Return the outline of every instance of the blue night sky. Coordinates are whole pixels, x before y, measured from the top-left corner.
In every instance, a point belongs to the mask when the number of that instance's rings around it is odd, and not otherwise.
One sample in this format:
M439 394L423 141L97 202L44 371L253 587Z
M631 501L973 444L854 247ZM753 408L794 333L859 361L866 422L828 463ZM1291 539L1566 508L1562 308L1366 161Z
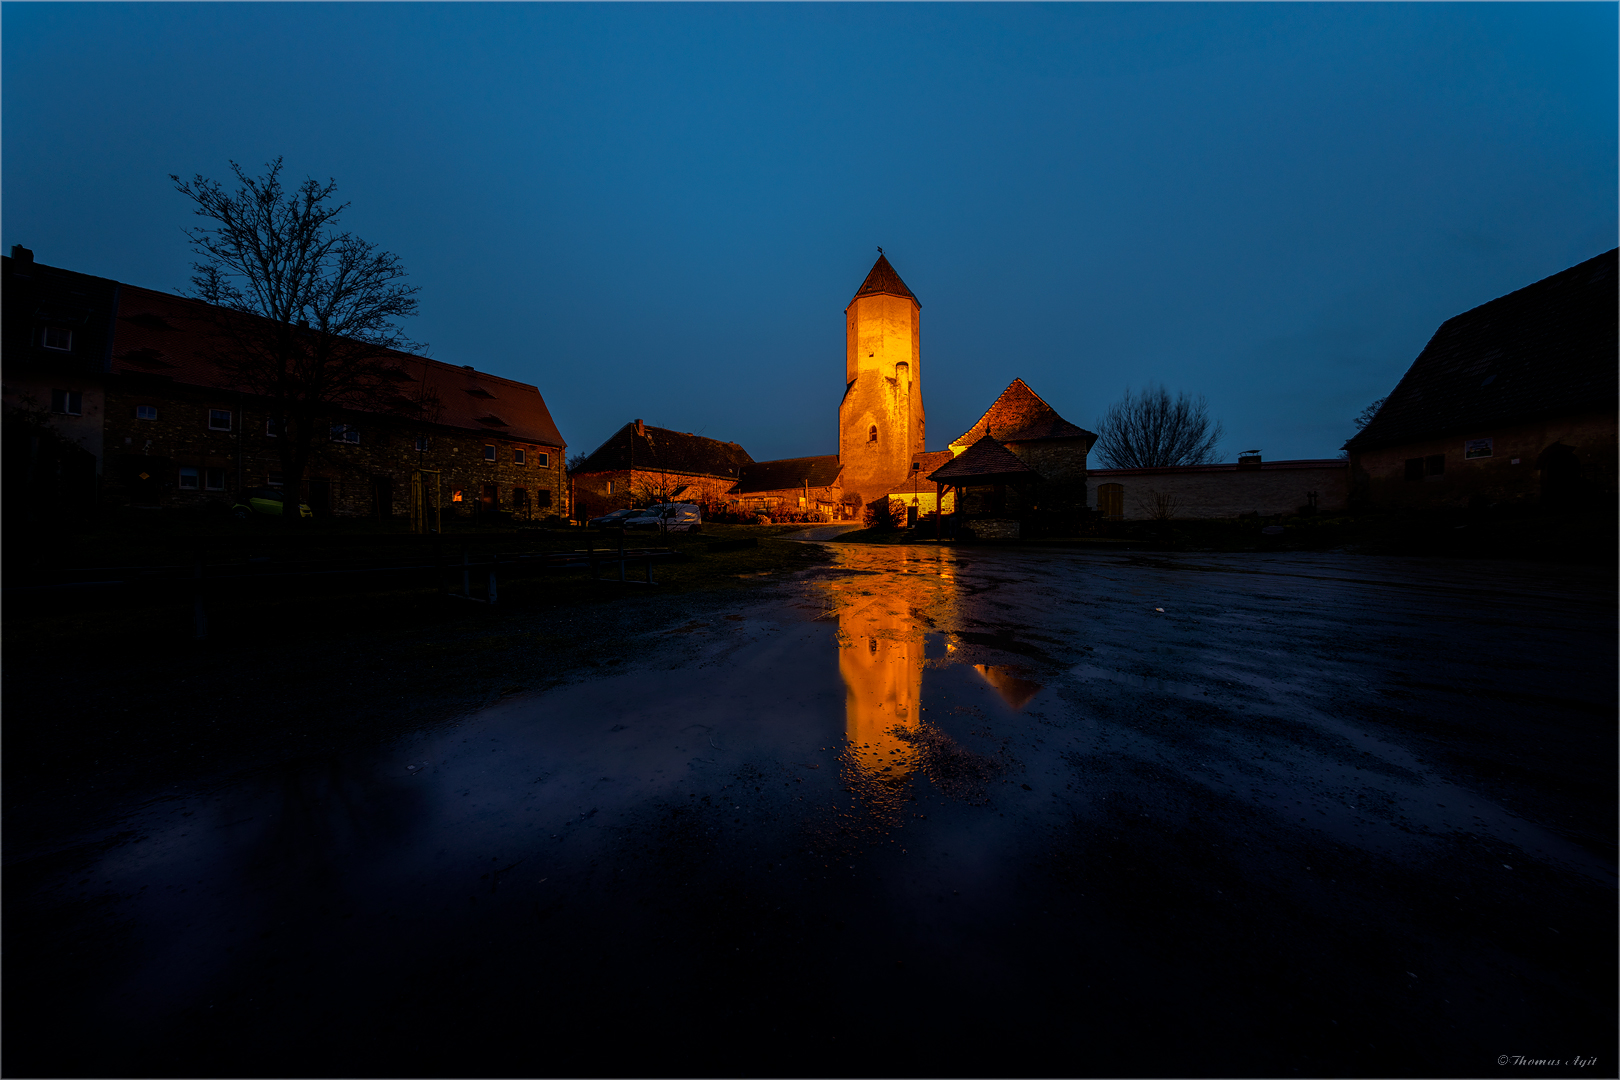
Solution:
M191 259L180 230L193 220L167 175L226 177L229 159L254 167L283 154L292 178L336 178L352 230L400 256L420 290L421 314L405 328L437 358L538 384L572 450L590 450L628 419L739 442L757 459L835 452L844 359L842 312L881 246L922 303L922 381L931 450L962 433L1014 377L1022 377L1067 418L1088 427L1124 390L1153 380L1206 397L1227 430L1222 459L1254 446L1271 458L1335 456L1361 407L1388 392L1442 320L1617 244L1616 4L1072 5L5 4L3 8L3 243L31 246L40 261L158 289L184 291Z

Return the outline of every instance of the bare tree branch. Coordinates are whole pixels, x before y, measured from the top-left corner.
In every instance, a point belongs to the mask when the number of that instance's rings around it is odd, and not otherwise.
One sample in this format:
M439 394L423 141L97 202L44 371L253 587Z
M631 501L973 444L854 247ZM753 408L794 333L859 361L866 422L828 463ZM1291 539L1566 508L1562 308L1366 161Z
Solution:
M193 264L192 295L212 306L218 363L243 391L267 399L284 437L280 444L283 476L290 490L298 490L316 442L338 411L351 409L436 419L441 406L423 378L412 377L399 353L421 353L426 346L406 337L397 322L417 313L416 287L404 284L405 272L397 256L335 226L347 203L335 203L336 182L307 179L290 192L282 184L283 159L275 159L261 176L248 176L237 162L229 163L238 185L234 192L198 174L189 182L170 175L177 191L194 201L196 215L209 224L183 231L199 260ZM282 515L289 525L297 524L298 514ZM414 393L401 387L417 381Z
M1194 398L1183 392L1173 399L1166 388L1150 384L1137 398L1128 388L1121 401L1112 406L1097 423L1098 437L1095 448L1099 461L1108 468L1145 468L1213 463L1224 430L1221 424L1210 420L1206 400L1201 396Z

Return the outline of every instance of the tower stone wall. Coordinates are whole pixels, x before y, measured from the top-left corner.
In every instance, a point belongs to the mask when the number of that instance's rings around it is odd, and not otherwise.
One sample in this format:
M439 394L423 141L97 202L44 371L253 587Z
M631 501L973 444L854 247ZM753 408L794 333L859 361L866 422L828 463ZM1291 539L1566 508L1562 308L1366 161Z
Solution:
M925 449L925 419L920 386L920 304L881 255L846 311L846 390L839 410L839 455L844 489L868 501L897 489L907 480L911 460Z

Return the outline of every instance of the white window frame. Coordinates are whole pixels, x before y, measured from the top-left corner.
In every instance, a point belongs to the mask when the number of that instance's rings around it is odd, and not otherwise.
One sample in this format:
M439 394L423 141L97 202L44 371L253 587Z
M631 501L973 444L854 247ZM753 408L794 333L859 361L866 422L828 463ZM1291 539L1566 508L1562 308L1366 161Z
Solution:
M232 410L224 409L209 408L207 422L209 431L221 431L228 432L232 430L234 419ZM224 425L220 426L216 421L222 415L224 419Z
M492 462L497 461L496 447L492 444L485 444L484 449L484 460Z
M47 326L43 328L41 339L42 347L59 351L71 351L72 343L72 330L67 328ZM51 344L52 334L59 334L65 336L65 342L61 344Z
M201 470L196 467L181 466L178 470L178 491L200 491L202 480ZM189 478L190 484L186 483Z
M540 468L549 468L549 453L542 451L536 451L536 465Z
M150 405L137 405L135 408L135 416L136 420L154 421L158 419L158 411L156 406ZM143 415L143 410L151 414L149 415Z
M518 466L526 466L526 451L522 448L517 448L513 450L514 456L514 464Z
M52 404L51 411L60 414L76 416L82 415L82 392L62 389L53 388L51 392L52 396Z
M428 437L424 435L420 435L415 438L415 450L418 452L426 452L428 448Z

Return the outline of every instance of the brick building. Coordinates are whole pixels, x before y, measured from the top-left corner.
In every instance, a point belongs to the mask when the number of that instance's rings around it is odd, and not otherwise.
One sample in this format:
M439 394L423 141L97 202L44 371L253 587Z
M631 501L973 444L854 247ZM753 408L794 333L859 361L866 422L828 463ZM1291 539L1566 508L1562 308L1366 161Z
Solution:
M837 454L752 463L744 466L730 498L736 508L770 516L783 508L799 511L824 513L831 520L840 520L847 512L842 481L842 471Z
M1453 317L1440 327L1366 427L1346 443L1355 497L1376 506L1417 508L1480 505L1612 506L1616 494L1617 328L1620 323L1616 249Z
M726 504L742 470L754 461L740 445L646 425L639 418L620 428L570 472L576 519L585 520L619 509L659 502L691 502L710 506Z
M82 338L73 338L76 369L52 372L50 389L80 411L63 425L83 425L83 444L95 448L103 504L143 508L230 506L244 489L282 484L279 437L268 401L242 390L219 365L212 309L198 301L81 275L33 264L33 282L53 274L109 301L83 315ZM326 439L318 439L300 495L318 515L387 516L409 514L413 471L427 471L429 496L442 491L442 512L467 515L504 511L525 518L567 513L566 447L536 387L407 353L385 353L401 407L387 411L336 408L324 419ZM22 346L25 319L12 319L25 291L17 289L19 258L7 259L6 400L40 391L38 373L12 386L13 361L34 355ZM29 333L63 340L50 304L30 299L42 313ZM104 314L107 323L98 340L90 327Z

